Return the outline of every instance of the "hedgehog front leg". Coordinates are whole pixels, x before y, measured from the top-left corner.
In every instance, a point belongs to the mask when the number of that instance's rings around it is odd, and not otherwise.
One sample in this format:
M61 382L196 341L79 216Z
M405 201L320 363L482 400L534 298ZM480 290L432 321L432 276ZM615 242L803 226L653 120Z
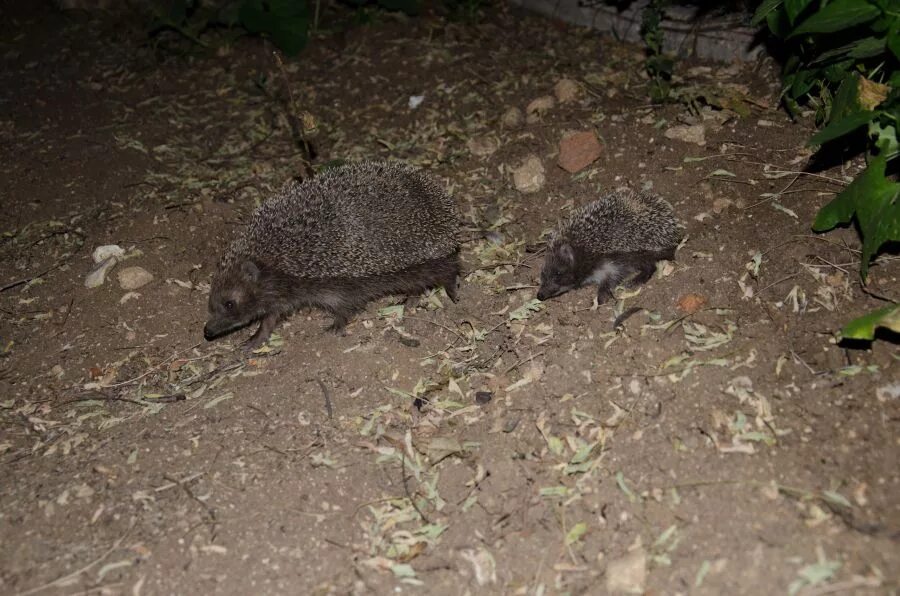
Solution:
M449 269L442 284L449 298L453 303L457 302L459 297L458 294L461 275L461 267L458 254L457 254L450 258L451 261Z
M243 346L244 350L251 351L257 349L267 341L277 324L279 317L276 313L267 314L260 322L259 328Z
M458 273L454 272L443 282L443 286L448 297L454 303L458 302L459 295L458 297L459 282Z
M454 303L458 302L458 285L455 278L453 282L449 282L443 286L446 292L449 299Z
M601 305L612 299L614 297L613 290L615 286L612 286L608 284L603 284L598 286L597 297L597 304Z
M655 275L657 262L662 259L671 260L674 255L674 249L671 250L638 252L634 254L631 265L637 274L630 282L629 285L632 289L639 286L649 281Z

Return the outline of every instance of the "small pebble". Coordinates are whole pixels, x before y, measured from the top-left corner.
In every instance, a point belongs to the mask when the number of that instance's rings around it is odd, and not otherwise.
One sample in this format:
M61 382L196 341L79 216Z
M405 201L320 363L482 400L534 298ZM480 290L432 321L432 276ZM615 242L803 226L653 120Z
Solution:
M547 95L536 98L531 101L526 108L526 114L530 115L533 114L542 114L548 111L554 107L556 102L553 96Z
M151 282L154 278L152 274L144 268L137 266L125 268L118 273L118 279L121 288L125 290L134 290L144 286Z
M539 157L535 155L530 155L516 168L512 172L514 185L519 192L526 193L532 193L542 189L546 181L544 167Z
M554 94L559 103L563 104L575 101L580 94L580 87L573 79L561 79L554 87Z
M501 116L501 123L503 127L513 129L521 127L524 121L524 117L521 111L515 107L511 107Z
M697 124L698 125L685 126L687 125L673 126L665 131L666 138L679 140L688 143L696 144L702 146L706 146L705 133L705 129L703 125Z
M500 146L499 141L495 138L487 136L477 136L469 139L467 143L467 148L473 156L482 157L486 157L496 152Z

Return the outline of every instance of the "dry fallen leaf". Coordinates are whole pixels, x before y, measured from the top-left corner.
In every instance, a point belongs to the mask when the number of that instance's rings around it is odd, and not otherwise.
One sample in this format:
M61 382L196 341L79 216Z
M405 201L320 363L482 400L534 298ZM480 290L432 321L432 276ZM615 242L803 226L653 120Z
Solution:
M863 77L859 78L858 92L859 102L862 107L867 110L872 110L884 101L888 94L889 86L869 80Z

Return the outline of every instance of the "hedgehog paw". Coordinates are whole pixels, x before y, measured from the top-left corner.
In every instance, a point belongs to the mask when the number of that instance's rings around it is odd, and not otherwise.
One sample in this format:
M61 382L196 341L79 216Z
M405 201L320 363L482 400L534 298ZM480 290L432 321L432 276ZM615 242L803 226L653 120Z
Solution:
M457 303L459 298L458 293L458 283L455 278L452 283L448 283L448 284L444 286L445 291L448 297L453 303Z
M345 316L336 315L332 324L327 327L326 330L333 333L338 334L345 334L345 328L349 322L349 318Z
M273 330L277 323L278 319L277 315L268 315L260 321L259 329L242 345L242 349L246 352L251 352L259 348L267 342Z
M600 287L597 292L597 305L602 305L615 297L611 289L607 287Z
M256 350L261 347L265 344L267 340L260 337L257 337L255 333L254 335L240 346L241 350L246 353L250 353Z

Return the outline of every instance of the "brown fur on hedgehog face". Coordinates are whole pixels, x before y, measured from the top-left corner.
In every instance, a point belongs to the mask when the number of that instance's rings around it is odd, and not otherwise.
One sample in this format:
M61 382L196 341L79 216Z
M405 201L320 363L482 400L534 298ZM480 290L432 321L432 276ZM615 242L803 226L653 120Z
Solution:
M204 337L209 340L245 326L265 315L266 311L263 298L260 268L253 262L248 260L225 271L219 271L213 280L208 303L208 319L204 329Z

